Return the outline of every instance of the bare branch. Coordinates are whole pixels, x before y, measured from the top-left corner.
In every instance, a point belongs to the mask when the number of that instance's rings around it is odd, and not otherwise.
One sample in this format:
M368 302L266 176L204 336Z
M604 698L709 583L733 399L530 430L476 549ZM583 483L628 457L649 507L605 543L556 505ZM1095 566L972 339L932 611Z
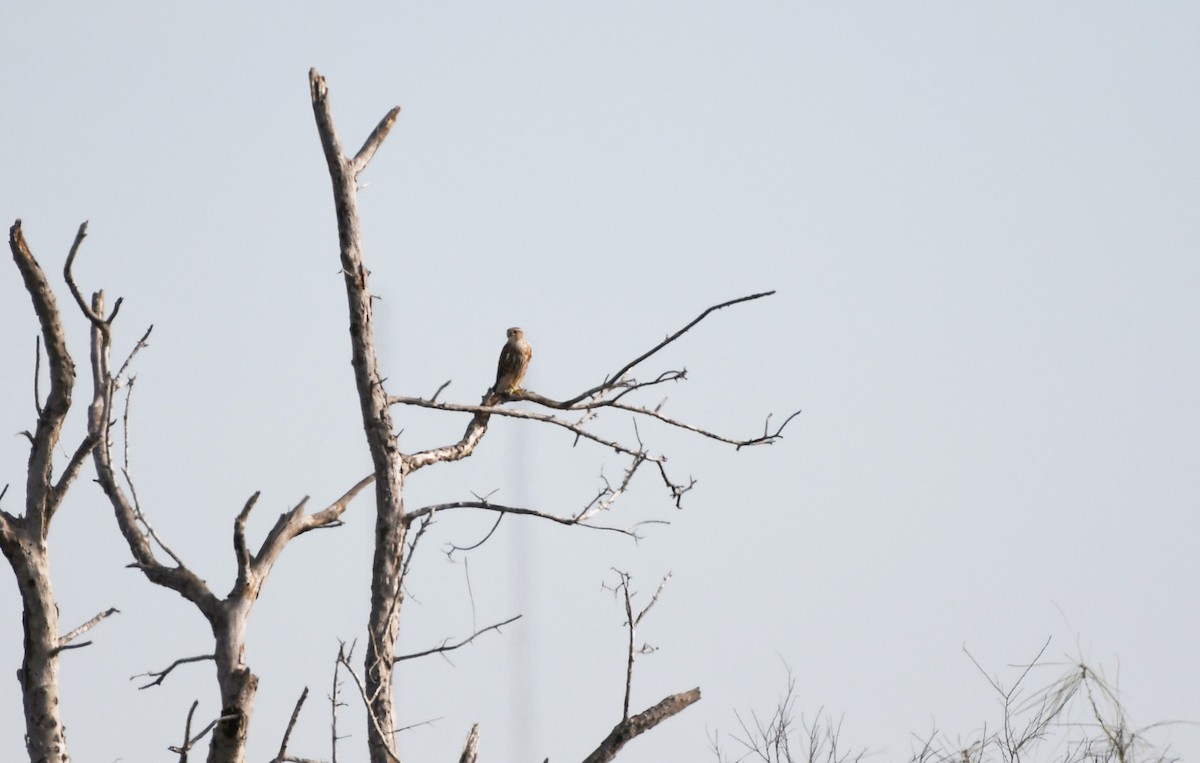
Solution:
M49 522L57 504L52 484L54 449L59 440L63 423L70 408L76 369L67 348L65 333L55 297L44 272L30 250L23 234L21 220L17 220L10 229L10 249L34 308L41 330L41 341L45 348L49 374L50 390L40 411L35 432L28 436L32 446L28 465L26 497L26 516L32 536L41 542L47 537ZM87 228L84 223L76 240L76 248Z
M769 431L769 426L764 426L764 433L759 436L741 439L728 437L661 414L657 408L653 409L621 403L614 399L601 399L585 402L557 401L534 392L526 390L523 395L523 399L557 410L581 410L592 411L602 408L611 408L649 417L674 427L700 435L706 438L733 445L739 448L772 443L781 438L783 429L800 411L793 413L773 432Z
M307 497L291 510L281 514L249 564L247 582L249 594L256 598L273 565L287 543L297 536L315 529L340 525L340 518L351 502L363 489L374 481L376 475L372 474L361 479L341 496L326 508L313 514L305 514L304 508L308 501Z
M287 747L290 737L298 718L301 709L308 695L308 687L305 687L296 703L285 730L278 753L271 763L281 763L288 759L287 752Z
M84 221L79 228L65 263L63 274L70 291L81 311L91 322L98 323L103 321L103 314L94 312L85 300L75 281L72 271L73 264L82 243L87 234L88 221Z
M412 561L415 555L415 550L419 542L433 523L433 512L422 517L417 517L417 528L414 536L410 539L406 539L406 550L401 569L397 591L403 591L404 582L407 577ZM411 518L405 517L405 524L411 524Z
M737 304L773 295L776 292L772 291L753 294L724 302L705 309L701 314L675 333L667 336L663 341L628 363L620 369L606 378L610 380L588 390L565 402L566 405L572 405L581 401L614 385L616 381L622 379L629 371L679 338L713 312Z
M111 452L111 413L114 407L115 382L110 370L111 343L111 324L106 321L92 321L91 341L92 353L93 396L88 416L88 433L98 439L98 445L91 451L98 481L113 507L117 522L135 560L135 564L152 582L175 591L196 605L206 617L212 617L218 608L218 601L208 588L206 583L172 554L176 566L168 567L158 562L149 542L151 530L143 532L138 524L148 526L140 508L135 506L117 480ZM95 292L92 299L91 313L96 316L104 316L104 292Z
M387 136L394 125L400 111L400 106L395 106L387 113L368 137L350 164L351 174L356 177L364 169Z
M471 728L463 748L459 763L476 763L478 751L479 737L479 723L474 723Z
M40 419L43 410L42 407L39 387L40 383L41 342L41 337L39 335L35 337L35 371L33 381L33 385L35 408L37 414Z
M363 691L372 722L368 727L368 751L373 763L395 758L393 732L396 725L392 692L393 656L398 629L397 610L402 597L401 576L407 526L403 510L403 483L408 467L397 444L375 346L372 295L368 287L369 272L364 262L357 204L357 178L393 126L398 109L390 110L352 161L345 158L334 124L327 82L314 68L309 73L311 99L318 132L330 176L337 222L340 264L347 296L351 343L351 361L362 421L375 477L376 518L367 645L364 661L369 691Z
M113 379L120 386L121 380L125 378L127 369L136 355L143 349L148 348L148 339L154 327L152 323L147 329L123 362ZM111 323L112 318L115 317L115 310L113 316L110 316L108 322Z
M123 429L122 443L123 449L123 458L122 475L129 490L129 495L131 499L131 507L135 520L144 528L146 533L171 559L177 567L185 567L184 562L159 536L142 511L136 488L132 476L130 461L130 440L129 425L133 390L135 385L135 378L130 378L126 388L126 401L122 417Z
M420 452L405 457L406 469L410 473L430 464L456 461L469 457L486 433L491 411L485 406L472 406L470 411L465 405L461 410L475 413L459 441L453 444ZM405 402L411 398L396 397L388 397L388 405ZM436 403L437 393L427 402L432 405L426 407L452 406L456 405ZM491 395L485 395L482 402L487 403ZM456 410L452 407L443 410ZM407 403L418 405L420 403Z
M583 763L608 763L614 759L620 751L628 742L690 706L699 700L701 696L699 687L688 691L670 695L652 707L632 717L624 719L614 727L610 733L591 754L584 759Z
M671 576L670 572L663 578L648 604L635 616L633 612L632 602L633 594L630 587L631 575L621 570L613 568L619 579L617 585L610 590L622 597L626 617L627 637L627 658L625 687L623 703L622 718L628 720L635 655L639 653L648 653L654 650L644 645L640 651L635 646L637 626L650 610L657 602Z
M510 506L483 501L459 501L425 506L408 513L406 517L409 521L432 515L438 512L454 509L469 508L534 517L551 521L562 525L571 526L576 525L590 529L620 533L635 538L639 538L632 528L626 529L588 524L578 517L563 517L527 508ZM645 524L667 524L663 520L648 520L632 526L635 528Z
M499 631L499 629L520 619L523 615L516 615L502 622L496 623L476 631L470 636L458 642L451 644L444 642L440 646L409 654L398 656L393 661L397 663L406 660L414 659L434 654L443 654L468 645L481 635L493 630Z
M654 605L656 604L673 574L668 572L663 578L650 600L633 621L634 626L639 625L642 620Z
M448 380L440 385L432 396L431 400L435 401L441 393L443 391L451 384L451 380Z
M627 665L622 715L623 722L628 720L632 678L635 655L635 639L636 623L632 614L631 595L629 588L629 576L626 572L617 571L621 578L620 589L623 595L627 621L627 633L628 637L627 652Z
M601 472L602 487L595 497L575 516L576 520L581 522L601 512L609 509L626 491L639 467L646 462L646 458L639 456L634 456L629 467L625 469L620 485L614 489L606 477Z
M482 416L498 415L547 423L566 429L582 437L618 452L633 456L642 456L653 462L665 462L665 457L637 451L616 441L601 437L572 422L545 413L495 406L482 406L435 402L431 400L401 396L389 396L388 405L401 404L447 411L474 413L477 420ZM461 446L469 439L465 437L458 444L411 454L406 458L410 472L430 464L461 459L470 454L470 449L460 453ZM472 448L479 438L470 443ZM471 426L478 426L474 420Z
M337 745L340 738L337 731L337 718L338 708L346 705L339 700L341 684L338 673L343 661L339 659L335 661L331 691L329 696L331 708L331 763L337 763ZM339 658L342 653L341 645L339 651Z
M180 755L180 763L186 763L188 754L195 744L204 738L219 722L233 720L236 716L219 716L211 721L194 736L189 736L193 714L199 702L195 700L188 714L185 726L185 738L184 743L181 747L169 746L169 750Z
M77 476L84 461L90 454L98 442L98 439L90 434L85 436L72 455L57 482L52 488L50 501L51 515L55 512L65 496L70 485Z
M260 491L256 491L247 501L235 519L233 542L237 564L237 577L234 589L235 592L246 592L251 586L251 557L245 537L245 526L250 512L260 496Z
M448 557L452 557L454 553L462 551L464 552L478 549L492 537L507 513L505 512L498 512L496 519L493 525L484 536L484 537L477 542L468 546L459 546L453 543L449 544L449 551L446 552Z
M387 733L374 713L372 701L369 697L366 689L349 662L349 654L345 653L343 643L339 649L338 661L349 673L359 691L360 696L367 710L368 716L378 738L386 741L392 739L392 733ZM400 759L392 748L392 744L388 743L385 748L387 752L387 756L396 763L400 763Z
M13 569L22 604L23 655L16 676L21 687L26 748L31 760L68 758L58 698L58 657L68 646L59 639L59 612L51 581L47 542L50 524L91 445L87 437L71 458L61 476L54 482L54 457L71 404L75 372L56 298L41 267L29 248L18 218L10 229L10 250L31 302L41 330L35 349L34 393L37 422L33 432L23 432L31 446L27 465L24 510L20 517L0 511L0 550ZM40 400L41 346L45 347L50 387L44 403ZM87 225L83 225L76 240L77 249Z
M190 750L191 745L190 738L191 736L190 731L194 713L198 705L199 701L195 700L192 704L186 717L185 724L185 730L182 747L178 748L168 748L173 752L177 752L180 756L180 763L187 763L187 754Z
M141 690L162 684L163 680L177 667L184 664L192 663L210 660L215 660L215 654L208 654L176 659L168 667L161 671L152 671L145 673L131 676L130 681L144 677L150 678L154 676L155 680L138 687Z
M63 648L72 641L111 615L120 612L115 608L109 608L109 609L99 613L88 621L59 638L59 649Z

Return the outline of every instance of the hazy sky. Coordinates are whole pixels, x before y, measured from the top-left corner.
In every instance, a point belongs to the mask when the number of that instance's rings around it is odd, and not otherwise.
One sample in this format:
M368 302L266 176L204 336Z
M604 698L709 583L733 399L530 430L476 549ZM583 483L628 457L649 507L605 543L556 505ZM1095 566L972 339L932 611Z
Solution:
M474 403L491 381L506 326L522 325L536 352L526 387L562 399L590 386L714 302L773 288L776 296L712 316L645 374L686 365L690 381L670 390L666 411L735 436L757 434L766 414L804 410L775 447L738 451L645 426L641 436L700 482L681 513L648 474L606 520L618 526L655 518L643 540L511 520L480 550L447 558L446 544L471 545L486 534L491 518L445 514L418 549L399 649L412 652L519 613L523 620L452 655L403 665L396 677L402 724L426 723L403 734L406 761L455 760L471 722L481 722L483 761L577 761L621 718L624 613L603 586L624 568L645 596L668 571L674 578L639 634L660 651L637 662L634 708L698 685L704 700L628 747L622 762L708 761L708 732L736 730L734 711L770 711L792 667L800 711L844 716L842 741L901 760L918 736L939 728L953 738L999 722L997 699L961 647L1006 681L1051 638L1040 686L1082 657L1119 685L1133 724L1200 719L1198 634L1200 466L1200 8L1186 3L428 3L355 4L29 4L1 10L0 91L4 94L0 218L22 219L28 241L56 282L78 223L91 220L77 274L84 287L126 298L116 328L123 347L154 323L152 347L138 359L130 445L139 494L159 533L222 594L233 580L232 519L251 492L264 491L250 526L256 538L306 494L319 509L370 470L352 382L331 192L308 98L308 67L327 75L342 142L352 151L393 104L403 108L394 131L363 177L360 207L389 392L427 396L451 378L443 399ZM78 761L167 760L193 698L206 721L218 711L211 665L182 667L160 687L140 693L128 677L210 649L207 626L190 605L137 574L88 466L52 527L53 569L65 629L112 605L122 609L63 659L62 712ZM328 690L338 643L364 633L373 516L369 498L351 505L344 528L303 536L286 549L251 617L247 661L261 679L250 758L270 758L301 688L312 689L291 749L328 759ZM575 511L622 463L557 431L500 420L469 462L421 471L408 485L408 507L484 494L558 513ZM15 267L0 267L0 481L10 513L22 505L36 323ZM10 578L0 597L0 761L21 758L19 601ZM456 440L466 418L396 411L402 446L412 451ZM81 437L88 389L85 322L59 288L80 377L64 448ZM1151 733L1185 759L1200 758L1199 727L1179 724ZM364 751L362 712L347 681L343 756ZM599 423L628 437L630 423L610 414Z

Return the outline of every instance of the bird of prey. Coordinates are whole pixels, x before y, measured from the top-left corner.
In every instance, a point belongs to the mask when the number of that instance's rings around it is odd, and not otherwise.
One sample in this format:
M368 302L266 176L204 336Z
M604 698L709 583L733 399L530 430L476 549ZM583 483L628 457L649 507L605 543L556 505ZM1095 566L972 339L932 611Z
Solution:
M517 326L507 329L507 336L508 340L501 352L498 363L496 381L493 387L493 393L500 395L511 395L516 393L521 389L520 385L527 371L532 355L532 348L524 337L523 330Z

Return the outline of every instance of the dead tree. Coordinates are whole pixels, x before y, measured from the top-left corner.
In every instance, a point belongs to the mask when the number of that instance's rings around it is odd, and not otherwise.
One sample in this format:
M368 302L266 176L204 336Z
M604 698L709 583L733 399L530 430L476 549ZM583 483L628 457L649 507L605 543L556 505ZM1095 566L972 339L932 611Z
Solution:
M88 433L57 485L49 486L49 452L70 399L71 361L66 351L49 287L32 267L23 268L44 330L52 371L52 388L35 441L35 460L31 462L30 485L45 485L35 522L27 523L43 541L42 552L31 546L30 558L43 560L38 569L44 572L44 529L63 491L88 454L92 455L98 482L114 509L116 520L134 558L134 564L152 583L173 590L195 605L210 625L215 643L211 654L182 658L155 676L147 686L158 684L176 667L187 662L214 661L222 710L213 721L176 751L184 761L192 746L211 729L208 763L241 763L245 758L247 732L258 681L243 658L248 618L271 569L287 543L304 532L336 524L349 503L374 477L366 477L319 513L305 513L307 498L279 517L256 551L251 549L244 526L260 494L251 496L234 518L232 539L236 560L236 581L228 594L220 598L155 534L138 500L127 462L114 463L113 428L117 422L116 392L129 381L126 372L133 355L147 345L148 329L125 361L115 371L112 363L113 337L112 326L121 305L119 298L107 315L103 292L96 292L87 303L70 272L87 227L82 225L64 268L65 280L78 306L91 325L91 363L93 395L88 414ZM54 667L53 657L62 640L54 641L57 628L52 608L26 631L46 641L35 646L44 666ZM47 726L56 725L57 738L61 739L61 723L49 708L39 716ZM36 595L52 604L48 578L40 574L33 580L45 590ZM39 694L32 681L28 695L43 703L56 698ZM128 402L124 418L126 453L128 446ZM53 688L52 674L35 686ZM169 564L159 560L154 546L169 558Z
M52 288L24 238L20 219L10 228L10 247L41 328L34 378L34 401L38 422L33 432L23 431L31 446L27 471L24 512L18 516L0 509L0 549L13 568L23 607L24 656L17 674L23 697L26 747L31 761L63 763L69 760L63 723L60 715L58 689L59 655L63 650L86 645L69 643L116 610L108 609L67 634L59 635L58 611L51 579L47 537L52 519L96 441L90 431L75 448L61 473L56 476L52 457L62 434L62 425L71 407L75 368L68 350L64 329ZM39 393L41 347L45 348L50 388L44 402ZM76 251L86 233L86 223L81 226L71 250ZM7 486L0 490L0 501L7 492Z
M626 442L596 433L588 425L600 408L620 410L739 447L774 442L795 413L773 430L764 426L763 435L746 439L727 438L664 415L659 409L631 404L627 396L640 390L686 378L682 370L666 372L642 383L629 376L635 368L717 310L772 294L768 291L712 306L687 325L591 387L561 402L526 390L489 390L478 405L445 403L430 399L388 395L378 365L373 331L372 298L363 253L357 208L357 180L394 125L400 108L390 109L354 156L346 155L336 132L325 78L310 69L310 89L316 124L332 182L342 272L348 300L352 361L364 430L373 464L376 496L376 530L364 672L370 762L387 763L400 760L394 737L397 726L392 697L396 657L395 645L404 597L403 579L415 545L434 513L465 508L535 517L564 524L585 526L624 492L635 472L645 465L657 472L677 507L694 482L677 480L668 473L665 455L650 451L640 440ZM469 457L486 433L491 415L507 416L558 426L630 459L620 484L608 485L580 511L564 516L527 508L498 505L486 500L458 501L404 510L403 495L406 477L422 468ZM458 442L411 454L400 450L389 407L393 405L407 405L472 414L466 430ZM629 713L589 760L609 760L625 742L699 699L699 690L670 696L645 713L630 718ZM531 402L551 411L579 414L574 421L554 413L509 409L503 404L515 398ZM463 750L463 759L472 759L479 732L475 729ZM418 528L412 540L406 540L413 525Z

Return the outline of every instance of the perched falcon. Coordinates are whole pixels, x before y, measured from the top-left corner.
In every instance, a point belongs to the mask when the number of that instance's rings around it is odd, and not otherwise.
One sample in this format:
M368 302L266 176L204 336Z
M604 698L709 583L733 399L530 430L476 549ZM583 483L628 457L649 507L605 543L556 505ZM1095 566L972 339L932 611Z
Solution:
M532 349L529 343L524 339L523 329L516 327L507 329L507 336L508 340L501 352L498 364L496 381L492 391L498 394L511 395L519 391L521 383L527 371L532 355Z

